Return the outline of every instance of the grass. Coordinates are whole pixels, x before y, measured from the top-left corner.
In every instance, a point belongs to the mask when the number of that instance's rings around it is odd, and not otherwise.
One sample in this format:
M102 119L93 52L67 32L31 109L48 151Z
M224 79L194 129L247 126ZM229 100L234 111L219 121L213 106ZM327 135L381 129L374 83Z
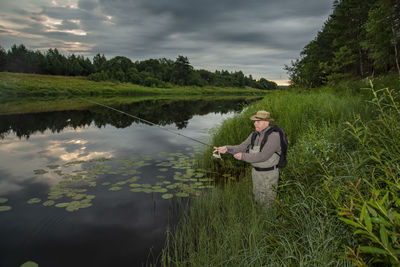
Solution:
M361 89L368 86L365 81L354 82L350 85L342 84L323 88L310 92L295 90L288 92L271 94L261 102L251 106L242 114L224 122L213 134L213 145L238 144L253 130L248 117L259 109L269 110L279 126L285 129L289 138L288 166L282 171L277 200L273 208L267 211L261 209L253 201L248 165L232 160L232 156L224 156L224 162L209 160L209 151L205 152L204 158L199 159L199 163L221 173L227 172L235 174L239 182L225 182L223 189L217 188L199 199L194 199L176 228L169 232L167 242L159 261L164 266L354 266L364 266L382 263L386 265L398 265L399 241L399 228L400 215L397 211L400 204L399 192L400 150L398 146L400 113L398 108L400 83L396 83L398 76L379 77L380 86L390 85L394 91L386 90L377 91Z
M231 88L209 87L191 87L157 88L146 87L129 83L111 82L96 82L88 80L86 77L74 77L47 75L27 74L0 72L0 99L6 99L18 97L26 97L73 96L133 96L156 95L265 95L266 91L250 88Z

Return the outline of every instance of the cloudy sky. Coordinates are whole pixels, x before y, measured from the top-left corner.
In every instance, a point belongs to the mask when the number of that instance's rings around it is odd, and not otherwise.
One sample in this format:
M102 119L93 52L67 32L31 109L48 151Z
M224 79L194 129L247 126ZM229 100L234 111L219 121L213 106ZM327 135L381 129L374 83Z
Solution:
M81 54L91 58L98 53L104 54L109 59L115 56L125 56L134 61L152 58L167 58L175 60L178 55L186 56L196 69L242 71L247 75L252 74L254 78L263 77L283 85L287 80L287 73L283 69L284 65L297 58L303 47L314 38L332 11L332 0L199 0L33 0L0 0L0 45L7 50L14 44L24 44L29 49L47 50L49 48L57 48L65 54Z

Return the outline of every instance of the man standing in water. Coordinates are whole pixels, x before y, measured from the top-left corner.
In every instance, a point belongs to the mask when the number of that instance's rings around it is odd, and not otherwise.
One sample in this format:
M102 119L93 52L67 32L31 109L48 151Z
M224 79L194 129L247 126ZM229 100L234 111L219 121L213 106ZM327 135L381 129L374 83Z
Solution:
M223 154L228 153L232 154L235 159L244 161L253 164L252 174L253 192L256 202L264 206L269 206L274 200L276 196L276 190L279 178L279 168L276 168L280 158L281 145L280 142L280 136L278 132L274 131L270 133L267 131L271 128L270 123L274 121L269 112L262 110L249 118L254 121L255 131L255 139L252 147L252 140L253 132L241 145L231 146L228 145L219 147L214 147L214 152L219 152ZM268 139L263 147L262 141L266 133L269 134Z

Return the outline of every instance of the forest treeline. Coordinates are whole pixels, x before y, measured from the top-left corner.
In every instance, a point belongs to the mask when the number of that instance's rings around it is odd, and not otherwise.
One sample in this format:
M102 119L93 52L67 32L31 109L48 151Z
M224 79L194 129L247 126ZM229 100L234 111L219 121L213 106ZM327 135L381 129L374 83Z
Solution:
M335 0L333 4L333 12L318 33L315 39L308 43L300 53L300 58L292 62L290 66L286 66L292 86L311 87L317 87L327 83L349 78L363 78L368 76L388 74L390 72L400 72L400 1L396 0Z
M57 75L74 76L87 76L89 80L98 81L104 81L109 80L132 83L152 87L171 87L175 85L186 86L206 86L229 87L249 87L269 90L278 88L277 84L264 78L256 80L250 75L246 77L242 71L231 72L224 70L212 72L202 69L196 70L191 66L187 57L179 55L175 61L170 59L163 58L159 59L151 59L132 62L128 57L118 56L109 60L103 55L98 54L93 57L93 61L80 55L77 56L73 54L66 56L62 54L56 49L50 49L46 52L34 51L28 49L22 44L17 46L15 44L7 51L0 46L0 71Z

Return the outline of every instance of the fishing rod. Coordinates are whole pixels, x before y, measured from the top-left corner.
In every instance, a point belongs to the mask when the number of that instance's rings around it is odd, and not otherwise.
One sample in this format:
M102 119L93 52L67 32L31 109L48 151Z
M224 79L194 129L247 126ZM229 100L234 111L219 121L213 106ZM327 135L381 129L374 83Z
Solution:
M82 100L101 106L115 111L126 115L139 120L146 123L151 125L156 126L161 129L169 132L173 134L181 136L191 140L209 147L213 148L214 147L210 145L194 138L187 136L178 132L176 132L152 122L133 115L117 109L107 105L99 103L98 102L82 98L81 97ZM217 155L213 156L216 157Z

